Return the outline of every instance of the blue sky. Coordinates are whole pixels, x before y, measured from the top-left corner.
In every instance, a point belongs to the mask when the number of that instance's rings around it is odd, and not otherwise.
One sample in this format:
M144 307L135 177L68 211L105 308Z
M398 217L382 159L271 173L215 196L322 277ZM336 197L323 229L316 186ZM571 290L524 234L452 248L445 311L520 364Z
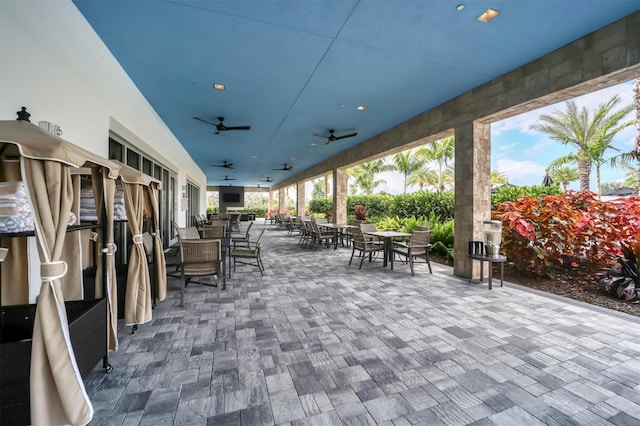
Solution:
M574 151L569 147L551 139L544 134L531 130L530 126L537 123L541 114L549 114L556 110L565 110L565 101L500 121L492 124L492 169L500 171L506 175L510 183L516 185L535 185L541 183L545 175L545 169L552 160ZM594 92L574 99L579 108L587 107L591 112L617 94L622 99L615 110L632 103L634 80ZM384 191L393 194L403 193L403 176L396 172L385 172L378 176L387 182L377 187L375 192ZM631 152L638 129L634 126L629 126L616 137L614 145L623 152ZM623 179L625 171L621 169L613 169L604 165L601 169L601 183L617 181ZM591 178L591 191L596 190L594 169ZM577 190L580 186L576 182L569 185L569 189ZM408 188L408 192L414 192L418 188ZM632 112L627 119L633 119Z
M507 176L511 184L520 185L541 184L547 165L553 160L568 153L575 152L572 148L550 139L547 135L531 130L530 126L538 122L539 118L542 114L549 114L556 110L566 110L564 102L536 110L492 124L492 169L501 171ZM591 112L617 94L622 100L615 110L632 103L633 96L633 81L624 83L582 96L574 99L579 108L587 107ZM614 146L624 152L631 152L638 129L634 126L629 126L615 138ZM604 165L601 169L601 183L614 182L624 178L625 171L621 169L614 169ZM595 178L595 169L591 177L591 190L596 191ZM579 185L575 181L568 189L578 189ZM633 112L627 118L633 119Z

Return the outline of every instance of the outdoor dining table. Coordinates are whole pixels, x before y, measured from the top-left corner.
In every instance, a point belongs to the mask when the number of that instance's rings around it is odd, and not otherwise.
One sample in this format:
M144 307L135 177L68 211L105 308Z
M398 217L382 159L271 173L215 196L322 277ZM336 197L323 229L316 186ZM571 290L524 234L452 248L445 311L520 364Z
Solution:
M343 229L357 228L358 226L343 224L323 223L321 224L317 224L320 226L329 229L333 229L335 234L334 239L334 250L338 249L337 248L338 242L338 238Z
M383 267L387 266L388 261L390 261L393 254L392 248L391 247L393 238L405 237L409 237L413 234L403 232L389 231L371 231L369 232L363 232L364 235L379 237L384 239L384 252Z

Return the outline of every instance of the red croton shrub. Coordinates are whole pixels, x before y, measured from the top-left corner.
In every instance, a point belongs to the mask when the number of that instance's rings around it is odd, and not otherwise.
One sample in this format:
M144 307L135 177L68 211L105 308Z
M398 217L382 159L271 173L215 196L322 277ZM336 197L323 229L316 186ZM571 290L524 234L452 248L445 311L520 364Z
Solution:
M640 198L634 197L605 202L598 200L594 193L588 191L572 192L561 195L543 195L538 199L526 196L519 197L515 202L503 202L493 214L493 218L503 222L503 250L518 269L530 272L538 276L553 275L554 270L559 267L584 268L589 272L611 265L621 252L620 244L629 244L640 239Z

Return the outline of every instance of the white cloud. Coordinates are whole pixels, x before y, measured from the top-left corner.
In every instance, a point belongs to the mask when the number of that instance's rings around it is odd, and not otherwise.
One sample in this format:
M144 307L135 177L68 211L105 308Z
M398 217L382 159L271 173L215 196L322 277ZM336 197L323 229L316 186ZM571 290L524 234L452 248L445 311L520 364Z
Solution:
M555 142L545 138L541 138L539 141L534 144L529 146L525 151L524 149L524 154L529 157L536 156L540 156L538 155L544 154L549 151L549 149L553 147L556 148L559 144L559 142Z
M519 161L510 159L499 159L497 162L497 170L501 172L507 176L509 183L516 185L529 185L540 184L545 174L545 166L530 160Z
M376 175L376 179L381 180L385 180L387 184L382 184L377 187L374 192L379 192L384 191L390 194L402 194L404 190L404 180L403 175L397 172L384 172Z
M505 144L498 147L498 150L501 151L509 151L512 149L517 147L519 145L516 143L512 143L508 144Z

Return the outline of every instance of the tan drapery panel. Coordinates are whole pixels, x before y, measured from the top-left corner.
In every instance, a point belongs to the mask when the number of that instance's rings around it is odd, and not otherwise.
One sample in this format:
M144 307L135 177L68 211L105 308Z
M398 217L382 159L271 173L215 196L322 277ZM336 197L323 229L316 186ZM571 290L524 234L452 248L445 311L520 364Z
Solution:
M154 254L155 280L158 300L162 301L166 299L167 290L166 289L167 282L166 277L166 265L162 241L160 237L159 221L158 192L157 184L153 183L147 187L148 201L155 237Z
M125 325L144 324L152 319L152 307L149 271L142 238L142 226L145 188L141 185L122 182L125 196L125 206L129 227L133 236L133 245L129 259L125 300L125 316Z
M31 394L31 420L33 424L87 424L93 416L93 408L87 395L76 362L68 331L68 324L59 278L65 272L59 263L62 255L69 213L72 206L73 193L69 167L58 162L34 160L22 157L22 175L30 196L41 260L43 280L38 300L33 333L30 382Z
M65 234L62 254L60 260L67 262L67 272L65 276L60 278L60 283L65 301L72 300L82 300L84 297L82 283L82 276L81 239L83 235L81 232L71 232ZM80 175L71 175L72 189L72 205L71 210L75 215L78 222L79 220L80 182ZM60 219L68 224L69 215Z
M116 277L114 233L113 219L114 215L114 199L116 184L115 179L110 178L108 170L94 167L92 170L92 184L96 205L96 211L98 216L99 224L102 226L104 220L106 220L105 235L100 234L98 245L98 259L96 277L96 298L103 297L103 272L102 255L101 251L104 245L107 251L106 259L107 277L107 283L106 287L108 291L107 297L108 307L108 346L110 350L118 350L117 325L118 312L117 299L118 291ZM106 213L106 217L102 216Z
M7 257L3 263L0 277L2 305L16 305L29 303L29 283L28 264L23 260L27 258L27 237L21 238L0 239L0 247L9 249ZM17 181L22 180L19 160L0 160L0 182Z

